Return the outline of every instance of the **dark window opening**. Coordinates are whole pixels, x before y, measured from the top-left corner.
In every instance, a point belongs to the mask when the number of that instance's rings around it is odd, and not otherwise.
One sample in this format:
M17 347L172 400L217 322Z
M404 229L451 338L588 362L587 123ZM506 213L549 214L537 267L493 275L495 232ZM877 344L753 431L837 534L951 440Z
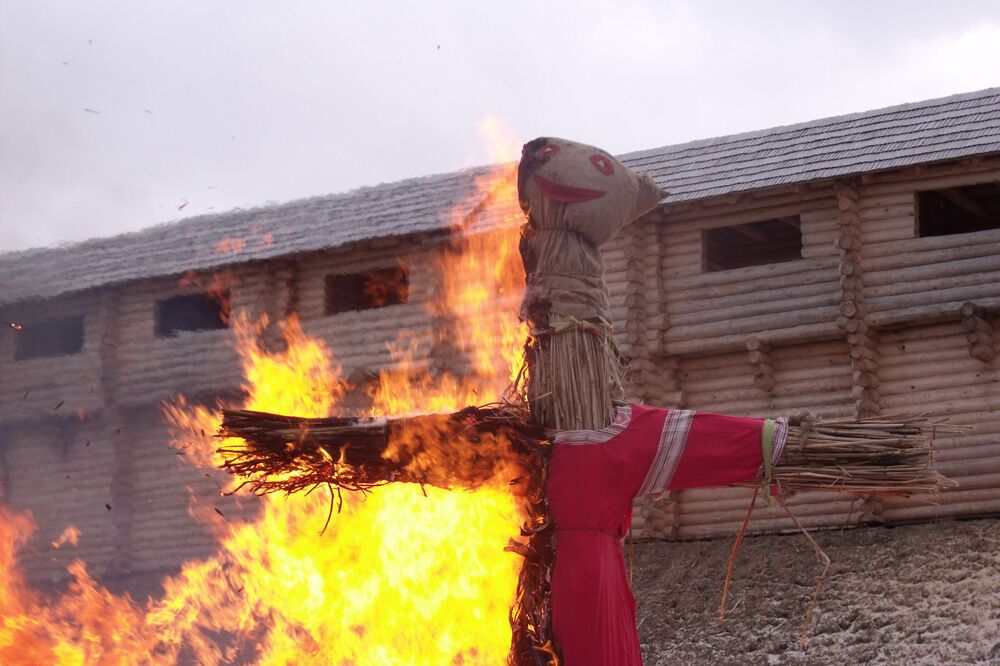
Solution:
M325 310L328 315L351 311L384 307L408 302L409 290L408 274L402 266L353 274L326 275Z
M990 183L986 184L917 192L918 236L925 237L969 233L993 229L1000 229L1000 184Z
M229 290L225 291L177 296L157 302L155 310L155 332L158 337L170 337L181 331L217 330L227 328L229 317Z
M800 219L797 215L732 226L703 230L704 266L705 271L717 271L790 261L802 258L802 239Z
M83 315L75 316L24 324L15 334L15 343L14 356L15 360L24 360L76 354L82 352L84 336Z

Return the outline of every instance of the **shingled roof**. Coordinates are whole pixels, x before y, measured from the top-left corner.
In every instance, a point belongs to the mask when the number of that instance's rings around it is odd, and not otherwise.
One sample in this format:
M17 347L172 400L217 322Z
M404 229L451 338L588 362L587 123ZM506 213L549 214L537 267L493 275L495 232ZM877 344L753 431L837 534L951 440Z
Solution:
M622 155L620 159L635 170L647 172L670 193L665 202L688 201L732 193L825 179L978 155L1000 152L1000 87L981 91L753 132L704 140Z
M349 193L311 198L273 206L196 217L110 238L96 239L64 247L37 249L0 255L0 304L54 296L63 293L136 280L338 247L363 240L443 230L455 221L454 210L462 217L475 207L475 180L489 170L485 167L358 189ZM670 193L663 203L689 201L734 193L972 156L1000 153L1000 87L981 91L770 129L630 153L619 157L630 167L649 174ZM240 253L218 252L219 243L244 241Z

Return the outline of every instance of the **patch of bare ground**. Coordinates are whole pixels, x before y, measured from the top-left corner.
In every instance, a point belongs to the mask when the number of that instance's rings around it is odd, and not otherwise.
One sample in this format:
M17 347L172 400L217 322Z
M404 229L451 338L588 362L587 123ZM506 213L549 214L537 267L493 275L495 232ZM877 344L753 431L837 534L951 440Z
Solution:
M814 533L817 541L832 559L831 571L814 616L814 623L805 649L799 643L801 629L822 565L802 534L747 537L739 554L731 590L727 620L716 619L732 539L690 542L652 542L635 544L634 581L645 666L716 664L816 665L823 664L1000 664L1000 519L981 519L887 528L874 527Z

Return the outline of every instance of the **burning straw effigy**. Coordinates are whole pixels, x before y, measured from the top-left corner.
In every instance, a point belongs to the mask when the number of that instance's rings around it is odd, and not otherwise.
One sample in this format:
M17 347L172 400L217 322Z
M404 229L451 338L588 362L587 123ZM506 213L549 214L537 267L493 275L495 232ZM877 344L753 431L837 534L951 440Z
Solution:
M558 663L551 641L548 613L548 579L554 535L548 527L544 488L545 467L551 439L549 431L528 421L523 410L510 405L467 408L455 413L397 418L303 418L240 410L226 410L219 435L228 439L219 449L224 459L223 468L242 481L233 492L245 488L256 494L311 492L319 488L330 488L331 503L344 492L367 492L387 483L406 482L458 490L473 490L503 474L512 492L528 503L531 520L522 530L523 541L511 540L509 549L525 557L511 619L513 633L512 664L530 663L523 656L552 653L551 663ZM799 491L837 491L870 495L906 495L936 492L948 482L933 469L931 427L925 419L917 417L857 419L795 420L780 458L750 484L769 493L776 487L784 494ZM719 614L724 617L726 594L746 521L731 556ZM828 559L803 627L806 632L829 565Z
M739 426L742 467L723 482L756 487L730 560L722 609L738 547L760 488L770 502L799 490L831 490L870 495L904 495L933 492L947 483L933 468L930 429L918 416L864 420L752 419L623 405L622 360L612 336L601 246L627 224L653 208L665 194L647 177L635 174L602 150L560 139L540 138L525 145L518 171L518 196L526 217L520 247L527 278L521 317L530 327L522 376L504 403L440 414L389 419L332 418L308 419L246 411L225 411L221 430L223 467L242 481L240 486L258 494L307 492L329 487L332 513L343 492L367 492L387 483L404 482L470 491L498 478L527 503L529 518L519 541L511 540L509 548L525 557L511 617L511 664L558 664L570 640L578 662L639 664L638 636L634 629L621 639L619 656L602 655L589 644L602 630L564 631L590 618L563 619L563 638L553 624L553 590L562 537L575 542L566 552L569 563L589 548L606 560L601 571L625 572L619 544L633 496L719 483L717 476L692 474L691 467L725 467L728 463L723 424ZM553 467L560 477L559 508L585 497L601 506L601 493L623 500L608 473L587 477L587 470L627 464L647 476L628 490L615 525L553 525L562 519L554 510ZM636 449L612 450L606 460L589 457L621 444L632 411L663 426ZM630 610L624 602L606 612L619 627ZM578 588L563 563L561 590ZM616 572L607 586L629 588L623 574ZM589 602L569 603L565 605L590 614ZM587 478L609 483L605 488L589 488ZM675 474L693 448L685 474ZM706 422L717 426L706 444ZM689 433L699 444L686 449Z

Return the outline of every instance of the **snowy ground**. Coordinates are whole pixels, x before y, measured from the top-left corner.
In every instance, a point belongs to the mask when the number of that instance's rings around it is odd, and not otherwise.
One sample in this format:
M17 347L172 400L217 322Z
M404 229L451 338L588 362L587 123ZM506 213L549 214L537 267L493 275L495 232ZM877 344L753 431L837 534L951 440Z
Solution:
M670 666L686 664L1000 664L1000 519L984 519L888 528L877 527L815 533L815 538L832 560L830 574L817 608L808 644L803 650L799 644L800 632L822 564L802 534L746 538L739 556L730 595L728 620L716 620L731 540L638 543L635 547L634 584L645 666Z

